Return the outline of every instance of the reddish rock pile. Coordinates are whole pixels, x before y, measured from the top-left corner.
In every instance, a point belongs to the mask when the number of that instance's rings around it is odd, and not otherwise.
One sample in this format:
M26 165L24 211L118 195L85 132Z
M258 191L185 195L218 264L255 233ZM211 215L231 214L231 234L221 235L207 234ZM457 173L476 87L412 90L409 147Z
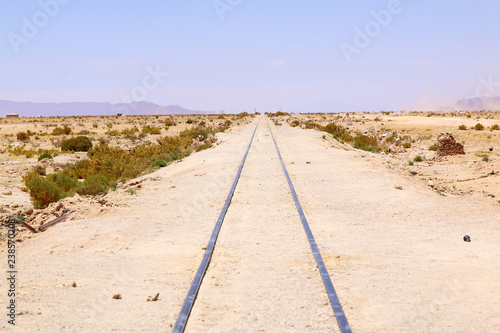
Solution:
M454 155L465 154L464 147L460 142L457 142L451 133L439 133L436 145L437 149L437 155L440 156Z

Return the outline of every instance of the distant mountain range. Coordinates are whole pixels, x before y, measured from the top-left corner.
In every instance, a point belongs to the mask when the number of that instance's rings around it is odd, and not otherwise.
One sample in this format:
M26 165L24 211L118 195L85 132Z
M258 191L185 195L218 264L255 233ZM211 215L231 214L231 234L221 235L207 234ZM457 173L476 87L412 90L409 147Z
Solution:
M108 116L121 114L126 115L155 115L178 114L210 114L221 113L221 111L210 111L189 110L177 105L162 106L153 103L145 102L123 103L117 104L93 102L50 103L14 102L12 101L0 100L0 117L4 117L8 114L17 114L21 117L54 116L99 116L104 115Z
M468 98L459 100L456 105L459 109L466 110L500 110L500 97L477 97L473 98Z

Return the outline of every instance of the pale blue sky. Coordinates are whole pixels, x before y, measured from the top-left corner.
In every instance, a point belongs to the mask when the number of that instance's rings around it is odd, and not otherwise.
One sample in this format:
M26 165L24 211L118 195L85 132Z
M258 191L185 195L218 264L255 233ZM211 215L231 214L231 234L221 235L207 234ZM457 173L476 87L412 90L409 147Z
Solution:
M452 104L458 99L483 94L500 95L500 84L494 84L495 89L477 89L483 77L500 83L500 1L496 0L421 0L349 1L179 0L111 1L101 0L62 0L22 1L0 0L0 99L42 102L99 101L117 102L134 95L133 100L145 100L163 105L178 104L190 109L233 112L250 111L256 108L261 111L290 110L318 102L322 105L352 105L374 110L427 109ZM371 12L388 11L389 7L393 11L383 24L378 23ZM369 45L354 42L358 30L369 34ZM340 47L348 44L357 48L348 62ZM170 73L155 81L146 69ZM27 30L24 17L39 30L35 33ZM52 17L44 12L42 3L51 4Z

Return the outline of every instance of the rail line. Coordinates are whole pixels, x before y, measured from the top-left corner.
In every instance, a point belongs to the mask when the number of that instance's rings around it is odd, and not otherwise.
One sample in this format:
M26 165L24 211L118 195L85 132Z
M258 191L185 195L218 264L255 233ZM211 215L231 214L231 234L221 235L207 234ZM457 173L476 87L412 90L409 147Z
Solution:
M247 148L235 178L224 205L219 216L207 246L201 263L193 280L178 317L173 329L173 333L180 333L184 332L189 316L193 306L204 276L205 275L211 259L214 249L223 221L228 209L243 168L245 162L256 132L258 126L261 120L259 120L254 130L249 144Z
M192 310L202 282L206 273L212 257L217 239L219 235L223 222L229 207L245 163L248 154L252 145L260 120L259 120L255 128L226 200L213 231L199 267L189 289L173 329L173 333L181 333L185 330L191 311ZM287 171L275 139L268 121L266 120L267 125L273 141L284 173L290 189L304 229L321 275L323 282L340 329L341 333L350 333L351 331L345 315L326 268L317 245L300 204L299 200Z
M268 121L266 120L270 132L286 178L294 199L295 204L304 228L312 251L316 260L323 282L340 329L342 333L350 333L351 330L344 312L341 305L334 287L331 281L330 277L323 260L320 252L306 218L301 206L297 195L284 163L277 144Z

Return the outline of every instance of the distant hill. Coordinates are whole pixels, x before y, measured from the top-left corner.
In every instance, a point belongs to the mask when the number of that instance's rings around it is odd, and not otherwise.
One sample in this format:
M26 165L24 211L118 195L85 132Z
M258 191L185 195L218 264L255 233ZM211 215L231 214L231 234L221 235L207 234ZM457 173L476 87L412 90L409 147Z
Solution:
M116 115L120 113L126 115L154 115L177 114L195 114L220 113L220 111L216 112L212 112L186 109L178 105L161 106L153 103L145 102L127 103L113 104L109 103L87 102L55 103L14 102L12 101L0 100L0 117L5 117L5 115L10 113L17 114L22 117L51 116L87 116Z
M474 98L468 98L459 100L456 105L459 109L466 110L471 110L475 111L482 110L500 110L500 97L476 97Z

